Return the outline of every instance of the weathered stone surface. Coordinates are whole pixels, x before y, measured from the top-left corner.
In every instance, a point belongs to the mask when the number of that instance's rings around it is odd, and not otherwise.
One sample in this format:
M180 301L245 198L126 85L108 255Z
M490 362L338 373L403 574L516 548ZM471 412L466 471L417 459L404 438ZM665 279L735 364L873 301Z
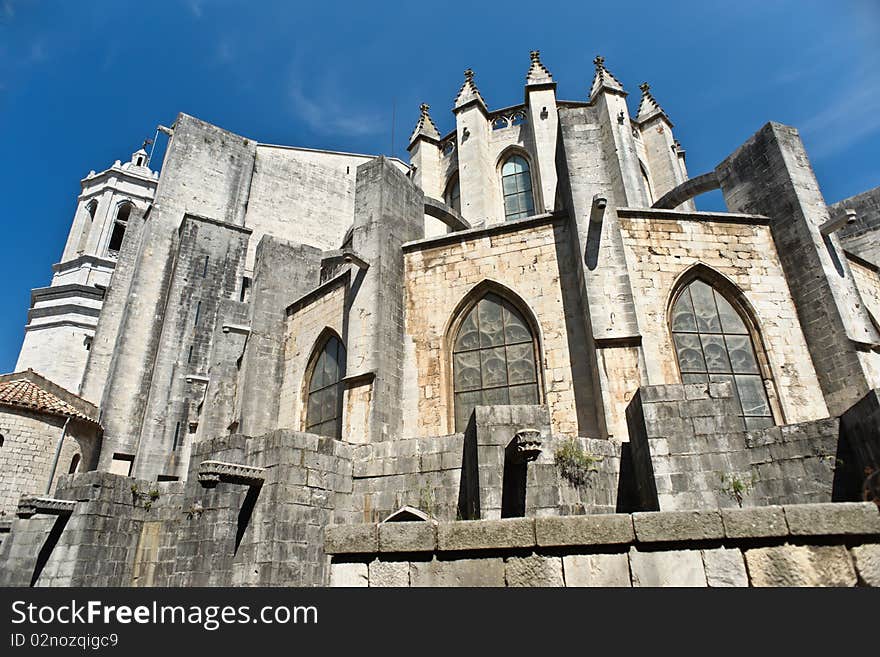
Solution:
M749 583L742 552L738 549L716 548L702 551L707 584L711 587L747 587Z
M757 507L729 509L722 509L721 513L725 534L729 538L744 538L779 537L788 536L788 528L782 506L769 506L767 507Z
M428 562L411 562L410 567L410 581L412 587L459 587L463 586L478 587L503 587L505 583L505 569L503 559L499 557L482 559L469 559L445 561L435 560Z
M470 521L462 521L450 523L441 523L438 527L438 550L443 551L506 548L517 547L531 547L535 545L535 520L528 518L517 519Z
M629 557L633 586L644 587L706 587L707 583L702 557L699 550L684 550L649 552L642 552L631 547Z
M324 551L329 554L362 553L378 552L378 535L377 524L368 525L335 525L327 527L324 533Z
M533 555L528 557L510 557L506 559L505 564L506 584L510 587L560 587L564 586L562 559L558 557L547 557L539 555Z
M802 586L824 587L831 586L854 586L856 582L856 574L849 554L844 546L807 546L784 545L751 549L744 552L750 578L751 585L757 587Z
M636 537L639 542L647 543L692 540L720 539L725 535L720 513L713 511L647 512L633 513L633 520Z
M880 587L880 543L872 543L859 546L852 549L851 553L860 582L872 587Z
M379 536L379 552L409 552L432 551L436 548L436 523L428 522L396 522L392 523L380 524L378 528Z
M875 504L868 502L858 502L854 503L839 503L792 505L785 505L784 510L791 535L859 535L880 534L880 510Z
M565 582L566 587L631 587L629 560L627 553L619 554L571 555L562 557Z
M332 563L330 567L330 587L368 587L368 566L364 563Z
M632 518L631 514L598 514L594 515L553 517L537 518L535 522L536 539L539 546L594 545L612 545L632 542L634 535Z
M408 587L410 584L410 564L406 561L387 562L376 560L369 563L369 587Z

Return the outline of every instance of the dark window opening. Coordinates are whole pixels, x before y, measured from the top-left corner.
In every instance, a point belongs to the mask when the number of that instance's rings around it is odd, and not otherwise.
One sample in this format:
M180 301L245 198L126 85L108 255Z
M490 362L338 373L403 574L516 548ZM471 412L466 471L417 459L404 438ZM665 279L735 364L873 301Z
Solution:
M113 229L108 247L108 251L118 253L121 247L132 207L131 203L123 203L119 208L114 223Z
M68 470L68 474L72 474L76 472L78 467L80 463L81 457L79 454L75 454L72 459Z
M175 451L181 443L183 441L179 441L180 429L180 422L177 422L175 428L173 440L172 450Z
M249 296L251 284L251 279L248 277L243 277L242 282L239 301L243 303L249 301Z
M448 185L444 198L446 204L461 214L460 182L457 173Z
M306 432L337 438L341 438L342 398L342 389L341 380L345 377L346 353L344 345L336 336L330 336L324 344L314 363L309 382L306 421Z

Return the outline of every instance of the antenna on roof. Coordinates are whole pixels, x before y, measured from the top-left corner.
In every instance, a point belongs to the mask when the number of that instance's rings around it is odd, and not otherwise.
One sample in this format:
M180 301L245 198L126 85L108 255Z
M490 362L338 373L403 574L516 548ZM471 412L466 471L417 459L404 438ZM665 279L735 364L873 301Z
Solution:
M390 156L394 158L394 136L395 122L396 102L396 98L392 98L392 106L391 129L391 149Z
M144 141L144 149L148 143L151 145L150 152L147 159L146 166L149 167L153 154L155 147L156 141L158 137L159 130L157 129L153 139L151 140L148 139Z

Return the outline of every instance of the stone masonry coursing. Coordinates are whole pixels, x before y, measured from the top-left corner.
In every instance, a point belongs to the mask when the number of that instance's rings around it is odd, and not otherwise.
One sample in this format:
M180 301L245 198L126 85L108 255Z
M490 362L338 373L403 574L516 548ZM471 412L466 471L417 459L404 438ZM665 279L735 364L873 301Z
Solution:
M759 509L631 514L443 523L409 522L333 527L326 530L325 547L332 556L328 583L335 587L417 587L458 586L485 587L679 587L880 586L880 513L874 504L768 506Z
M93 452L72 478L60 467L51 498L43 500L56 425L16 414L0 452L0 486L8 520L0 521L0 582L45 585L322 585L331 582L324 531L330 524L365 532L361 525L415 512L444 523L581 516L585 523L630 512L713 511L737 506L769 508L804 506L825 518L849 518L854 507L821 505L880 498L880 414L877 403L880 386L880 277L867 249L877 238L875 191L827 207L796 129L769 122L713 170L691 179L672 122L646 84L632 116L625 88L598 56L588 98L559 101L551 72L533 51L521 105L491 110L469 69L452 106L454 130L442 135L424 104L409 143L410 163L392 158L264 144L181 113L165 133L170 137L160 174L146 167L145 152L85 179L64 252L50 287L35 289L22 355L95 405ZM714 534L701 544L642 550L638 516L627 516L637 538L606 552L544 550L537 541L500 556L426 560L332 557L357 581L473 583L468 565L441 565L470 559L486 582L599 582L624 568L628 583L663 583L669 563L700 581L742 581L742 562L753 584L774 580L816 584L819 556L839 564L833 582L867 581L877 541L807 540L773 532L765 547ZM726 384L683 385L671 334L670 307L680 285L699 279L728 299L747 327L772 416L766 429L743 431L742 407ZM467 312L490 293L520 313L534 345L537 398L524 405L467 406L456 416L454 341ZM346 347L345 376L336 384L341 418L325 437L303 432L316 347L332 334ZM477 355L483 402L530 368L522 336L499 348L497 332L479 329ZM731 212L697 213L693 194L719 187ZM839 213L854 205L857 223L846 228ZM679 204L673 209L650 208L662 196Z

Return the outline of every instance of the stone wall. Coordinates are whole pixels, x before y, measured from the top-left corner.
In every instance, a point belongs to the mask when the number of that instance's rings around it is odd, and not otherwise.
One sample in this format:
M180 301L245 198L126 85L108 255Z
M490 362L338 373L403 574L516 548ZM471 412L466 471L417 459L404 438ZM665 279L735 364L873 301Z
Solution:
M840 240L846 249L880 267L880 186L862 193L840 201L829 206L830 213L835 217L847 209L852 209L856 211L856 220L854 224L842 228L839 233Z
M639 509L668 511L738 506L739 501L746 507L793 503L831 502L833 495L840 422L834 418L745 432L729 383L647 386L639 390L627 410ZM737 500L735 488L741 488L741 500Z
M325 530L325 551L332 555L329 585L338 587L479 586L657 587L880 586L880 511L871 502L775 506L758 509L726 509L714 511L618 514L551 518L467 521L443 523L409 522L332 527Z
M0 410L0 434L3 438L0 452L0 519L13 516L21 494L44 494L48 490L52 490L61 477L68 474L74 456L80 454L80 472L93 467L99 446L96 427L75 421L71 421L65 436L52 484L49 481L58 441L61 436L65 422L64 418L5 407Z
M570 233L562 219L543 217L506 223L487 229L478 229L406 245L404 251L406 266L406 375L411 393L406 399L405 434L424 436L442 434L454 430L452 407L451 336L448 331L464 304L484 292L493 291L522 302L537 324L540 355L538 367L544 398L550 410L553 432L562 435L599 437L593 382L585 361L575 356L586 342L582 312L576 288L575 269L570 257Z
M860 258L847 254L850 269L864 305L876 324L880 325L880 267ZM880 231L876 237L880 242Z

